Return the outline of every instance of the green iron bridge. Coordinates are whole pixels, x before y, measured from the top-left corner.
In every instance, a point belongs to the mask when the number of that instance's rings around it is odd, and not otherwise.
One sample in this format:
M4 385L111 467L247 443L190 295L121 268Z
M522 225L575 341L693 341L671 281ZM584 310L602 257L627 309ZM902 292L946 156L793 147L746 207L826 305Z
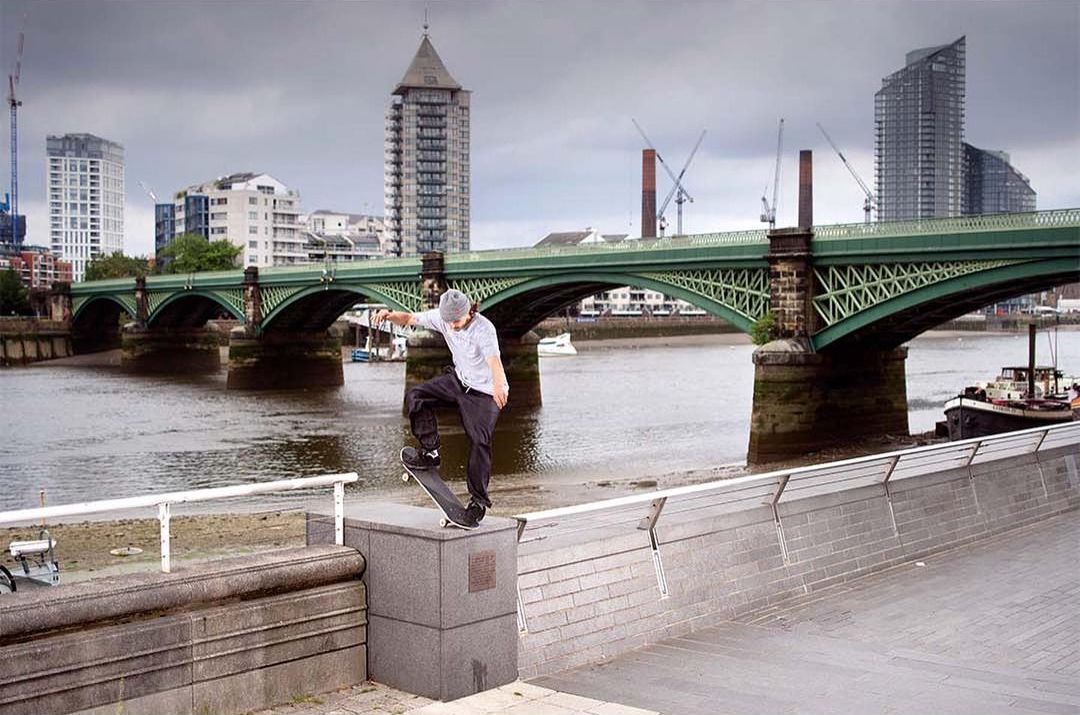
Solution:
M760 462L799 454L859 436L908 433L904 342L939 324L996 301L1080 280L1080 208L1039 212L888 223L839 225L695 235L585 246L487 251L364 262L113 280L77 284L53 297L52 316L69 319L77 353L122 345L122 363L133 369L162 372L220 369L218 338L204 327L208 319L229 315L243 323L229 337L228 387L240 389L296 388L344 383L340 341L327 331L338 317L357 301L384 303L397 310L418 311L431 307L449 286L471 295L499 330L504 361L515 405L540 403L540 374L532 328L547 316L610 287L633 286L681 298L749 333L758 320L771 314L777 340L755 351L755 387L748 460ZM446 360L445 347L436 337L419 335L410 340L405 387L434 375ZM133 318L119 334L121 312Z
M808 269L812 274L807 334L814 349L820 352L852 341L871 341L882 346L897 346L937 324L998 300L1080 280L1080 208L1026 213L889 223L818 226L810 232ZM769 311L777 277L770 277L770 237L765 230L695 235L587 246L484 251L445 255L441 274L445 284L469 294L506 337L520 337L546 317L593 294L617 285L651 289L689 302L746 332ZM257 275L262 307L253 327L256 332L324 330L358 300L386 304L396 310L419 311L428 306L421 258L375 260L349 264L261 269ZM78 331L116 325L120 310L154 328L196 327L225 313L240 321L252 321L250 306L245 312L245 271L233 271L149 277L145 282L145 297L137 296L134 278L78 283L71 288L71 321Z

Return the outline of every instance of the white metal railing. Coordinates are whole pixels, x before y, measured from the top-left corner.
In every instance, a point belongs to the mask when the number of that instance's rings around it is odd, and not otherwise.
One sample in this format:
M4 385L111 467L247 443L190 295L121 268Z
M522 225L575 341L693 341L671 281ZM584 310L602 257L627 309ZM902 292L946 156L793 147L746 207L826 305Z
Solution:
M662 517L708 509L715 513L770 505L784 560L788 557L778 505L809 497L873 485L883 488L892 521L893 530L897 530L890 485L903 479L1068 446L1080 445L1080 421L915 448L663 490L517 515L518 540L521 544L634 523L637 529L648 531L661 596L666 598L667 590L655 527ZM1044 495L1048 496L1045 480L1040 469ZM969 481L974 494L973 476L969 470Z
M157 506L160 529L161 571L168 574L171 569L170 546L171 504L207 501L258 494L330 486L334 487L335 544L342 545L344 540L344 484L358 481L358 473L345 473L203 489L140 496L0 512L0 526L13 525L53 518L153 507Z

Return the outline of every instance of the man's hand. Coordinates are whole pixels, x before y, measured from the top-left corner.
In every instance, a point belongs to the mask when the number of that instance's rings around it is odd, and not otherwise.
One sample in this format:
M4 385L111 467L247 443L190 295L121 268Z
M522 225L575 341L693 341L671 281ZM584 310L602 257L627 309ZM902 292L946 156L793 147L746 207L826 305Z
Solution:
M493 397L500 410L506 406L508 399L508 392L501 382L494 385L493 393Z
M383 309L378 311L371 316L371 323L372 327L378 327L382 325L382 323L389 319L391 312L391 310Z

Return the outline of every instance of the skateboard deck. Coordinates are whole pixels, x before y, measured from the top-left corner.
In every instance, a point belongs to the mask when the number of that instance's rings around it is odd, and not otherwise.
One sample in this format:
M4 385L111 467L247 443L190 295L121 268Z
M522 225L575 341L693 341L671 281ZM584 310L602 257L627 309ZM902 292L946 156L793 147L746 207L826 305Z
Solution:
M406 463L405 455L414 448L407 447L401 450L401 461L406 473L402 475L403 481L408 481L411 476L424 490L444 515L439 524L444 527L451 526L468 530L476 529L478 525L470 523L465 508L457 497L443 480L437 468L421 469L413 467Z

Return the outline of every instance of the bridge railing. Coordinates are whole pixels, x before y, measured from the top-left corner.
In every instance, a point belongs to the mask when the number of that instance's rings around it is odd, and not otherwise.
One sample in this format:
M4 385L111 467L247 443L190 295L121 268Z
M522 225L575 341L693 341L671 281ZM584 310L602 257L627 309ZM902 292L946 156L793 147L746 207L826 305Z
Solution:
M726 245L767 244L767 232L763 230L747 230L743 231L696 234L673 237L640 239L632 238L610 243L580 244L569 246L548 246L524 248L496 249L463 253L447 254L444 259L447 265L473 261L514 260L526 257L533 258L556 257L631 251L674 250Z
M823 226L814 226L814 239L880 238L881 237L974 232L1030 228L1063 227L1080 226L1080 209L1058 209L1023 213L1011 213L887 222L842 224Z
M538 542L548 541L555 548L596 538L609 537L627 528L648 531L661 596L666 598L667 590L656 527L662 519L695 513L712 516L763 506L771 508L781 550L785 560L788 556L778 504L862 487L877 486L883 489L894 528L897 523L893 511L891 485L902 480L958 468L1080 444L1080 421L928 446L669 489L517 515L519 545L536 544L535 548L546 548Z
M151 507L157 507L160 532L161 560L161 571L168 574L171 569L170 531L171 509L172 504L209 501L260 494L332 486L334 491L335 543L339 545L344 544L344 484L358 481L358 473L343 473L239 485L156 494L0 512L0 526L10 526L69 516L106 513Z

